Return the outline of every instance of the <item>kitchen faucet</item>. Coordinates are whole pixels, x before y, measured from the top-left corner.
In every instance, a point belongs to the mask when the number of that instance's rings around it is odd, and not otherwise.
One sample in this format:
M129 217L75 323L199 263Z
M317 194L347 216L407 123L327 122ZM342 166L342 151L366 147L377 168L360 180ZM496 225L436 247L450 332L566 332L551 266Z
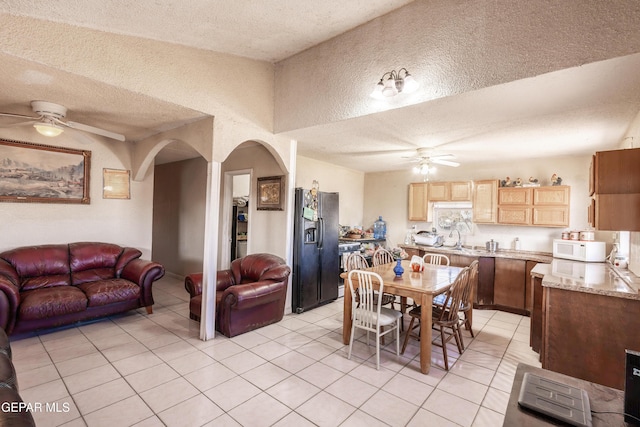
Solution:
M452 237L454 232L454 231L458 233L458 239L455 248L457 250L461 250L462 248L461 234L460 233L458 229L454 229L450 232L449 237Z

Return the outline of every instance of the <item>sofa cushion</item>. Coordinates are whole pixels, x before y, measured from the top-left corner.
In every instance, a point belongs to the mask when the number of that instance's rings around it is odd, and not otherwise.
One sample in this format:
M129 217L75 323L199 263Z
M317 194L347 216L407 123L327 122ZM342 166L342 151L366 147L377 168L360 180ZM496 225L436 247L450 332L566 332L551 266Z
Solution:
M22 291L55 286L70 285L69 256L69 250L67 245L42 245L18 248L2 253L0 256L14 267L20 279L20 286Z
M86 310L87 304L87 298L81 290L72 286L57 286L28 291L21 294L21 303L19 309L19 319L28 320L42 319L67 314L79 312Z
M98 280L111 279L116 277L116 265L119 257L123 250L120 246L113 244L90 242L69 243L70 265L72 284L76 286L88 282L92 282Z
M16 377L16 373L13 365L9 356L5 354L0 354L0 387L9 387L17 391L18 391L18 386Z
M101 306L121 302L133 300L140 298L140 287L134 283L124 279L112 279L108 280L103 280L85 283L77 286L87 295L89 307L96 306Z

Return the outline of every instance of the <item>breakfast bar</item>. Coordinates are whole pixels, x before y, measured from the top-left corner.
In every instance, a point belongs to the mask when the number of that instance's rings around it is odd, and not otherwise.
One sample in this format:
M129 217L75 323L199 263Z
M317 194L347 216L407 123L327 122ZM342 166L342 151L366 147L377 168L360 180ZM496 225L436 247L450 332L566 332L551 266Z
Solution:
M542 298L540 318L540 355L543 368L622 390L624 386L625 349L640 351L640 341L637 333L640 329L640 298L638 278L621 269L616 268L607 263L587 263L555 259L549 264L538 264L532 271L532 276L541 283ZM535 312L532 321L532 335L536 321Z

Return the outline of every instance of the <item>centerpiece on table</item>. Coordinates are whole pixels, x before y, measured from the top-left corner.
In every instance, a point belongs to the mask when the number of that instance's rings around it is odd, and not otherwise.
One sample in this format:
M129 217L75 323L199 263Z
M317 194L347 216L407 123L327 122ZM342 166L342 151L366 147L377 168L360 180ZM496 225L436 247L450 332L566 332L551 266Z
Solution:
M404 268L402 267L401 262L401 261L409 256L405 250L401 248L392 248L391 251L392 254L397 263L393 270L396 276L397 277L401 276L404 272Z

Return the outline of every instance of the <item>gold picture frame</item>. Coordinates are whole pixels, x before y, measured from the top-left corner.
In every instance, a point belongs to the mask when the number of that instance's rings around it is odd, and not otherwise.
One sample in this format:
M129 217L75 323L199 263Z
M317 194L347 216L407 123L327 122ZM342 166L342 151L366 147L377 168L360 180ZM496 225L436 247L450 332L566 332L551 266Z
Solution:
M280 211L284 210L284 176L273 176L269 177L263 177L257 178L257 197L256 210L275 210Z
M130 170L122 170L103 168L103 199L130 199Z
M91 151L73 149L19 141L0 139L0 202L47 203L90 204L90 199L89 191Z

